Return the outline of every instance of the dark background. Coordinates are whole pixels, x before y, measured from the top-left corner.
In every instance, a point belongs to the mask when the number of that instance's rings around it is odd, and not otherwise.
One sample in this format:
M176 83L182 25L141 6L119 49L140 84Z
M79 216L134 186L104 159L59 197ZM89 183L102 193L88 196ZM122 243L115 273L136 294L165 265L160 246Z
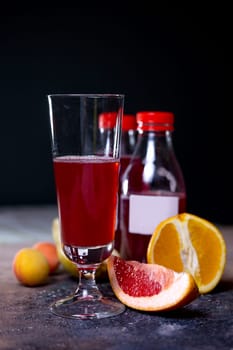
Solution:
M232 53L232 27L231 10L221 2L221 7L214 5L204 7L193 1L194 6L177 5L160 7L154 2L143 1L140 5L133 2L76 2L76 6L38 6L33 1L33 7L11 2L0 10L0 138L1 161L0 180L0 205L48 204L56 202L55 196L51 158L47 93L109 93L125 93L125 113L134 113L141 110L165 109L173 111L176 117L174 139L174 146L186 180L188 199L188 211L221 224L233 224L232 205L233 192L232 187L233 173L231 169L233 144L232 139Z

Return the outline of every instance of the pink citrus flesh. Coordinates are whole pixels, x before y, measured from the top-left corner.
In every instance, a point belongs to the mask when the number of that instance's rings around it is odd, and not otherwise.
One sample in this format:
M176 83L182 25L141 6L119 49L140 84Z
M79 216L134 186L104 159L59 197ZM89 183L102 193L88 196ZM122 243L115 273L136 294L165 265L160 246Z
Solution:
M114 293L119 300L128 307L138 310L147 311L166 311L176 309L184 306L190 303L199 296L198 288L194 279L191 274L184 272L178 273L161 265L141 263L136 261L127 261L112 255L107 262L107 266L110 283Z

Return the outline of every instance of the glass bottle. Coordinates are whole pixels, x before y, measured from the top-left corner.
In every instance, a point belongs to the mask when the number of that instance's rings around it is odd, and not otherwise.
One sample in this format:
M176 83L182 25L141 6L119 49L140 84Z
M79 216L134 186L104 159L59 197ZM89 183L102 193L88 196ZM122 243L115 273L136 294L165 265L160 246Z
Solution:
M121 177L124 171L130 162L130 158L135 148L137 137L137 124L135 115L129 114L124 114L122 120L121 141L120 162L119 185L119 191L118 204L116 226L115 233L115 237L114 248L120 252L121 237L120 224L120 210L119 203L121 183ZM106 154L108 154L108 150L110 146L111 135L113 131L115 125L116 113L114 112L101 113L98 120L100 133L101 143L104 147Z
M135 149L137 138L137 127L136 116L132 114L124 114L123 116L122 123L121 146L120 166L119 183L119 199L120 201L121 183L121 178L130 161L132 155ZM120 251L121 240L120 219L120 205L118 205L117 224L117 226L115 234L115 249L119 251Z
M174 128L174 115L172 112L160 111L145 111L136 113L136 118L138 126L138 137L136 147L130 162L123 175L121 180L120 219L122 239L120 253L123 258L129 260L137 260L142 262L146 262L146 255L148 244L152 234L159 222L169 217L186 210L186 191L184 177L173 147L172 135Z

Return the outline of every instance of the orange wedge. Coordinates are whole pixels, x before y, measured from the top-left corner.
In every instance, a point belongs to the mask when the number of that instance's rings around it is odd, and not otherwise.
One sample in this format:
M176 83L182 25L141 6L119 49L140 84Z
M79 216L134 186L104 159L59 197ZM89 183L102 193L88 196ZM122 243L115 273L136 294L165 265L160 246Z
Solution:
M190 273L194 277L200 293L207 293L214 289L220 280L224 271L226 260L226 244L221 232L214 224L198 216L187 213L182 213L164 220L158 225L153 233L148 246L147 253L147 262L152 264L156 263L179 272L185 271Z
M197 298L199 294L197 286L192 276L186 272L179 273L156 264L148 264L135 261L127 261L122 259L122 258L111 255L107 261L107 268L111 286L116 296L122 303L131 308L143 311L166 311L176 309L185 305Z

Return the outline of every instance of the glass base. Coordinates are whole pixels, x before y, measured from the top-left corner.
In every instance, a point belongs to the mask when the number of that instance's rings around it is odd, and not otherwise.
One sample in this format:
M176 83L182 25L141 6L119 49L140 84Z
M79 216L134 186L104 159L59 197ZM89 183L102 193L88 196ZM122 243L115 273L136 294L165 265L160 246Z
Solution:
M61 299L55 302L50 306L50 310L55 314L62 317L82 320L87 319L98 319L115 316L120 314L125 311L125 306L117 300L112 299L108 297L101 297L97 298L83 297L74 295Z
M76 264L79 272L78 284L76 290L72 295L56 301L50 306L50 310L55 314L62 317L84 320L85 319L99 319L118 315L125 311L125 306L116 299L103 296L96 283L95 277L96 269L100 264L102 262L109 257L113 249L113 242L102 246L88 247L84 247L64 245L63 249L67 257Z

